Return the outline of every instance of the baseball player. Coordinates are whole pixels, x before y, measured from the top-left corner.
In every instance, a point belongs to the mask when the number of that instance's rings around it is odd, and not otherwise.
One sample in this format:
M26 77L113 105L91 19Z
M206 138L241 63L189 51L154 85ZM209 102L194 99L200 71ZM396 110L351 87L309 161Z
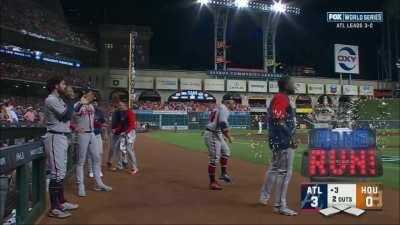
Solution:
M70 123L73 113L73 104L72 100L74 96L73 92L66 92L66 85L64 80L60 77L53 77L47 81L47 89L50 93L45 101L45 115L47 127L47 132L43 139L47 160L47 164L50 175L49 189L50 201L50 210L48 215L51 217L60 218L65 218L72 215L67 211L76 209L80 206L66 201L64 195L64 180L66 173L67 165L68 137L71 131L70 128Z
M294 152L297 147L294 138L296 126L295 115L295 110L291 107L288 95L294 94L294 85L290 77L284 76L278 81L279 93L275 95L270 104L268 112L269 145L273 155L272 156L271 166L267 172L266 178L261 190L260 198L259 202L266 206L271 195L272 189L276 181L276 192L274 208L274 212L289 216L294 216L298 213L288 208L286 199L289 182L291 178L293 167Z
M135 114L133 110L129 109L126 103L121 100L118 104L118 112L115 123L113 127L114 138L116 138L113 148L115 149L119 149L118 160L117 168L121 170L124 168L124 162L129 164L130 168L130 172L133 176L139 172L136 156L134 149L134 144L136 137L136 133L135 129L136 121ZM124 160L124 155L126 155L127 160Z
M112 188L104 184L100 175L101 167L101 151L96 140L96 136L94 133L94 126L95 110L93 105L91 104L95 97L93 91L88 91L88 93L82 96L81 100L74 105L74 108L76 117L77 125L83 132L78 133L78 160L76 168L76 174L78 186L78 196L83 197L87 196L85 189L84 178L84 166L88 152L88 150L93 160L93 170L96 183L95 191L99 191L108 192L112 190Z
M120 111L118 107L120 100L118 99L113 99L113 106L114 110L111 116L111 142L108 157L107 165L108 169L112 171L116 171L118 169L115 167L113 167L113 162L116 158L118 151L119 153L119 148L116 144L119 138L119 135L117 135L113 132L116 127L119 120L120 115Z
M263 120L261 115L260 114L257 118L258 124L258 134L262 134L263 126Z
M229 183L233 180L228 174L227 171L228 160L230 156L230 151L229 147L225 141L225 137L231 144L233 139L229 132L229 125L228 121L230 110L233 110L235 106L235 102L232 94L228 93L223 98L222 104L220 105L211 112L209 122L206 127L206 131L204 133L204 140L209 152L209 158L208 171L210 183L208 187L212 190L223 190L222 186L216 181L215 176L215 172L217 163L220 162L221 168L221 175L219 179Z
M94 124L94 130L96 146L98 147L98 151L100 151L100 163L101 163L103 156L103 147L102 132L103 124L106 122L104 113L98 106L98 102L96 99L93 103L94 109L95 107ZM93 178L94 176L93 162L93 158L91 154L88 154L88 163L89 177ZM100 167L100 177L103 177L103 174Z

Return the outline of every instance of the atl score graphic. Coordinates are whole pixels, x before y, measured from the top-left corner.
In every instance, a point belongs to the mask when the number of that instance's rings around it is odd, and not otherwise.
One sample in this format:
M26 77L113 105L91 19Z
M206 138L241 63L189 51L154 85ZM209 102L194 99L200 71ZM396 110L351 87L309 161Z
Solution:
M347 184L325 183L310 183L301 185L301 209L309 211L318 211L329 208L337 208L342 207L355 208L365 210L381 210L383 207L383 188L382 184L370 183Z

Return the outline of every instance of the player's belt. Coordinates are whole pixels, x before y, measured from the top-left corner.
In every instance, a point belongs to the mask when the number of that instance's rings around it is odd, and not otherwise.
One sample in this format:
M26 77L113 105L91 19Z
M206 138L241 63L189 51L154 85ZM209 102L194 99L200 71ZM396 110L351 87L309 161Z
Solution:
M51 130L49 130L48 133L62 135L66 136L70 134L69 132L59 132Z
M207 128L206 127L206 131L208 131L214 133L220 133L220 131L214 130Z
M84 133L93 133L93 131L84 131Z

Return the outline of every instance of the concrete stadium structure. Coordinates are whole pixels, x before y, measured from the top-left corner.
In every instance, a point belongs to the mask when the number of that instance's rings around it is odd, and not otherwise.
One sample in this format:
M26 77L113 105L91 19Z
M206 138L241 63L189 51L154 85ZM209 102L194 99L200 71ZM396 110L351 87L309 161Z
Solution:
M162 102L167 101L170 96L179 91L184 90L191 90L204 91L214 96L217 102L220 102L225 93L229 91L234 92L241 96L243 104L248 104L250 98L265 98L268 103L276 90L274 80L258 79L260 80L242 78L240 82L236 82L237 84L231 84L240 79L234 78L232 83L229 78L225 78L222 89L221 83L221 79L216 79L205 71L189 71L167 70L155 70L137 70L136 75L136 81L135 90L137 100L143 92L151 90L158 93ZM294 103L299 95L311 97L313 107L317 102L318 98L323 95L329 95L334 103L338 103L339 97L343 95L349 96L352 98L358 98L361 96L372 96L377 87L392 90L397 84L393 82L384 82L373 80L367 80L355 79L351 80L350 93L347 89L344 94L340 89L349 88L347 80L343 80L341 88L340 85L336 93L332 93L328 90L330 85L334 84L339 85L341 81L338 79L317 77L302 77L298 76L293 77L295 82L300 84L298 92L291 99ZM123 92L127 89L128 81L128 69L112 69L108 70L100 69L82 69L80 73L96 74L97 82L97 87L101 92L103 96L110 96L116 92ZM210 85L214 81L220 85L210 89Z

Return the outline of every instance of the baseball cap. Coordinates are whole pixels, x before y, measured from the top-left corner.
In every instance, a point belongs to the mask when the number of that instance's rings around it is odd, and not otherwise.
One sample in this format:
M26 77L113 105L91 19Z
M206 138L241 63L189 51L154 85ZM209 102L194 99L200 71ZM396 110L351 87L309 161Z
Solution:
M234 101L235 99L234 95L231 93L226 93L223 97L223 101L227 101L232 100Z

